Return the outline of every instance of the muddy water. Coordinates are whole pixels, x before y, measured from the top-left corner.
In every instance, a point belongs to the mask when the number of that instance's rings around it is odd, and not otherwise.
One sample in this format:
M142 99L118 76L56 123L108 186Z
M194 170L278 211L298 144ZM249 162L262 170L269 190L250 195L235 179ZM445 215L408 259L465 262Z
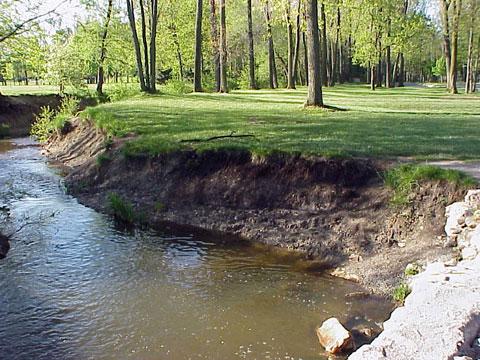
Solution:
M214 237L180 233L167 230L163 233L137 232L131 235L117 230L107 217L83 206L63 191L60 177L46 165L37 148L29 146L28 141L19 141L20 146L0 141L0 205L10 206L9 230L14 229L26 221L36 223L25 228L13 237L11 250L6 259L0 261L0 358L5 359L297 359L325 359L314 332L315 327L331 315L338 316L350 326L363 323L372 325L385 319L391 309L391 304L373 299L353 300L345 295L359 290L355 284L326 276L300 271L295 257L281 256L246 245L216 246Z

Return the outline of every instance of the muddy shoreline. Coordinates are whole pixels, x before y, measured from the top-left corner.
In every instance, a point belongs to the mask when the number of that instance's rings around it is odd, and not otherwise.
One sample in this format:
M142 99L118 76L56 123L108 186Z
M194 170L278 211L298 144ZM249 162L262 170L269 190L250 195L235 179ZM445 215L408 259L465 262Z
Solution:
M80 202L101 212L109 212L107 195L114 192L130 203L146 222L154 227L177 224L234 235L238 239L244 239L300 252L310 263L311 269L332 269L334 274L355 280L374 293L389 296L401 280L406 265L412 262L425 263L442 258L451 258L452 250L444 247L443 230L445 218L445 206L461 198L466 190L448 183L427 182L419 186L407 207L395 207L390 204L391 191L385 187L380 174L390 164L364 159L330 159L277 154L261 158L244 151L211 151L198 153L193 150L169 153L154 157L125 158L121 152L121 141L117 141L106 150L105 134L87 122L76 119L68 134L54 136L43 150L50 159L61 163L68 169L65 183L69 193L77 197Z

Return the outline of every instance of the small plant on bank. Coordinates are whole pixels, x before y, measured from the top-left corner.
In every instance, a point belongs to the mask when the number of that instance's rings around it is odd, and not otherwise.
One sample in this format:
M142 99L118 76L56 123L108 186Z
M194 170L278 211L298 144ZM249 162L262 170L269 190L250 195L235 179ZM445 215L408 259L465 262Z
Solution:
M112 160L110 156L108 154L104 153L101 154L96 157L96 162L97 166L101 167Z
M419 264L413 263L409 263L405 269L404 274L407 276L414 276L420 273L421 269L421 267Z
M393 294L393 298L396 302L401 303L403 304L406 298L411 292L411 290L407 283L401 283L401 284L397 286L394 290Z
M0 124L0 139L7 137L10 133L10 126L7 124Z
M42 143L47 141L53 133L62 129L71 117L76 114L78 107L78 100L71 96L64 97L57 111L48 106L42 107L40 112L37 116L31 130L31 136L32 136Z
M405 205L411 202L411 196L419 185L421 181L431 180L444 181L467 187L476 185L476 180L462 172L455 170L449 170L430 165L405 164L389 170L384 175L384 180L386 185L393 189L394 193L391 202L395 205Z
M133 205L129 202L116 193L109 193L108 196L108 204L111 211L115 219L121 222L132 226L136 219L135 211Z

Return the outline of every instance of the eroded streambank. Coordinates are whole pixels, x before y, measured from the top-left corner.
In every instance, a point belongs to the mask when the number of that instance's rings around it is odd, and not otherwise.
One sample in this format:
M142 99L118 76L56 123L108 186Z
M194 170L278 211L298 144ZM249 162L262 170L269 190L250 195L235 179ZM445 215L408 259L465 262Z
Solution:
M426 182L419 184L406 207L391 206L391 190L385 187L381 174L390 164L366 159L330 159L279 154L262 157L255 156L246 151L208 151L200 153L193 150L172 152L153 157L124 158L121 151L122 140L110 143L103 132L87 122L76 119L66 134L53 136L44 149L49 158L60 162L69 169L65 181L69 192L74 195L84 204L100 211L108 211L108 194L115 193L133 205L138 213L152 226L160 226L166 222L190 226L232 234L238 237L301 252L311 261L311 268L335 269L334 273L356 280L375 293L390 295L403 273L406 265L411 262L425 263L442 257L451 258L451 250L444 247L443 231L446 205L460 199L466 190L448 182Z

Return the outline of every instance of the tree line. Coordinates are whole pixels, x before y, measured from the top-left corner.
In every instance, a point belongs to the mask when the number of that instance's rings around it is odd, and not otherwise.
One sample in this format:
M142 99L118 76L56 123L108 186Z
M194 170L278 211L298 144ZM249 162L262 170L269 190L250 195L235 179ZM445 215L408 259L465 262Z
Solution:
M58 26L54 34L47 34L37 22L45 17L53 18L54 12L42 13L33 9L26 19L16 10L19 1L2 2L3 21L0 27L0 78L26 82L32 79L64 86L96 83L98 93L102 94L104 81L137 81L142 91L155 92L158 82L174 81L192 84L192 90L226 92L238 88L294 88L312 83L317 87L329 87L346 82L368 82L371 88L404 86L405 82L445 81L450 92L457 93L457 81L465 81L465 92L475 92L479 69L480 43L479 0L330 0L139 0L122 0L82 1L87 16L72 29Z

